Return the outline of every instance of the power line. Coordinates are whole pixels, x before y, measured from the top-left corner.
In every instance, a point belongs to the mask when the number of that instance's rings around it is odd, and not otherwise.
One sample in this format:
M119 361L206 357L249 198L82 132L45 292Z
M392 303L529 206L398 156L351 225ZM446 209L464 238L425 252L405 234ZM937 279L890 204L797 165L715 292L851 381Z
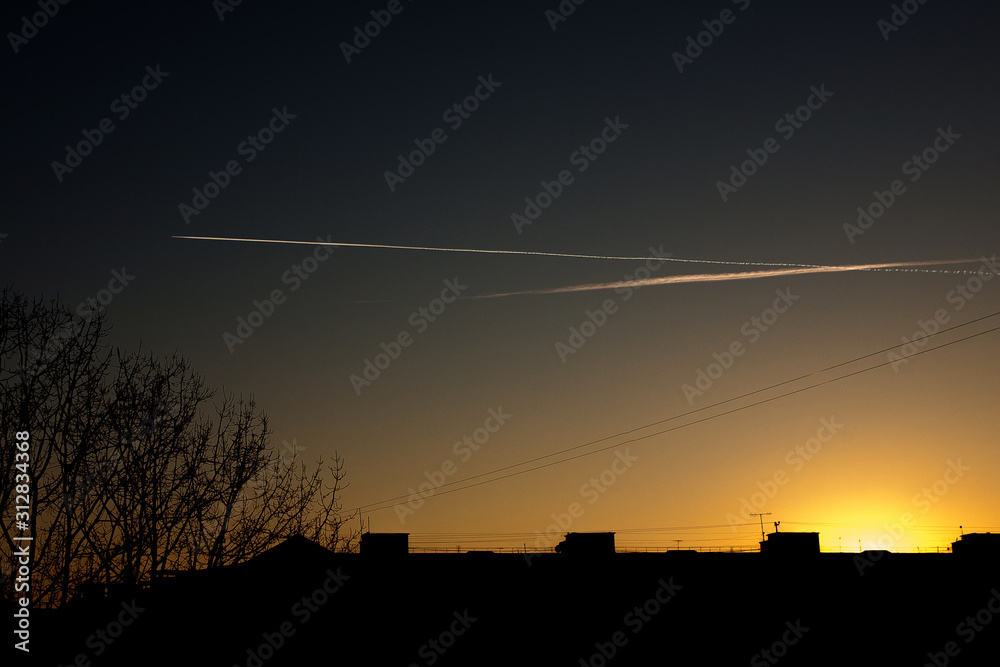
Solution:
M651 427L691 415L801 380L893 350L902 345L898 344L756 390L722 401L571 447L438 486L431 495L421 496L420 500L427 500L458 491L476 487L581 458L708 421L796 394L889 365L896 362L891 360L837 377L702 418L673 427L619 442L609 446L475 483L440 491L443 488L465 483L475 479L505 471L640 431ZM371 513L407 503L391 501L406 499L419 494L406 494L356 507L347 511L365 511ZM999 326L910 354L906 358L913 357L963 342L1000 330ZM936 332L927 334L928 338L961 328L1000 315L1000 311Z
M635 432L710 409L829 371L867 358L885 353L900 347L900 343L868 354L790 379L728 399L682 413L621 432L513 464L451 482L439 485L436 489L444 488L539 461ZM985 316L929 334L928 337L943 334L1000 315L1000 311L989 315ZM352 510L362 510L396 500L407 498L415 494L404 494L357 507Z
M421 498L425 500L457 491L475 487L555 465L616 448L620 446L667 433L740 411L873 370L895 362L889 361L812 385L795 390L677 426L627 440L606 447L491 479L440 492ZM437 488L458 484L480 477L523 465L624 435L736 400L841 366L899 347L898 345L823 369L791 380L786 381L702 408L668 418L626 431L539 457L443 485ZM1000 326L934 347L915 352L907 357L915 356L939 349L999 330ZM410 494L355 508L359 510L403 498L408 498L415 494ZM394 503L366 511L372 512L390 508L404 503ZM995 313L980 319L1000 315ZM949 329L956 329L964 324Z
M665 544L678 541L673 537L660 537L655 534L681 533L694 536L687 542L697 542L703 546L689 545L687 549L715 548L708 543L723 543L737 547L745 547L744 542L750 541L755 548L759 542L756 536L757 522L748 522L737 524L721 524L619 529L614 532L623 538L618 542L617 549L625 551L650 548L660 549ZM432 548L437 545L461 545L501 544L509 542L522 543L527 539L537 536L537 532L491 532L431 532L410 534L410 542L418 549ZM859 530L884 529L884 525L856 523L784 521L785 524L807 527L828 527ZM908 532L922 535L921 539L933 539L947 533L954 534L955 526L948 525L909 526ZM1000 527L994 526L969 526L974 532L999 531ZM753 530L731 531L734 526L753 527ZM730 528L725 531L712 530L718 528ZM440 546L445 549L454 548L450 546Z
M836 527L851 528L884 529L884 524L867 524L824 522L806 522L784 521L783 523L794 525ZM915 525L911 526L907 526L907 531L927 531L946 532L955 530L957 526L951 525ZM971 529L977 532L985 531L989 532L1000 531L1000 527L996 526L966 526L967 529Z
M409 534L411 538L436 538L445 539L457 537L508 537L517 538L536 535L531 532L504 532L488 531L474 532L459 531L455 532L422 532ZM756 526L755 522L732 524L713 524L682 526L639 528L632 528L617 530L616 533L663 532L686 531L721 528L728 528L733 525L738 526Z

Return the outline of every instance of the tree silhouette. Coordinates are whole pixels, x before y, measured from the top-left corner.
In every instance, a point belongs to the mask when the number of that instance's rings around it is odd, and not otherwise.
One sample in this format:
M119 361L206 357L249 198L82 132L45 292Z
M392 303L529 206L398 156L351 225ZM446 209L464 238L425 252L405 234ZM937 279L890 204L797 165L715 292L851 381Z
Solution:
M224 394L216 405L207 404L216 394L179 354L163 357L109 348L104 313L84 308L75 314L56 300L31 302L9 287L0 292L0 461L5 472L0 479L1 526L4 537L1 557L8 563L14 549L15 432L30 431L30 520L33 599L36 605L63 605L81 583L139 585L166 571L216 567L244 561L292 535L303 535L335 550L352 550L358 534L347 529L351 517L342 515L339 497L345 485L344 461L337 453L325 470L320 460L312 471L303 461L288 460L271 449L267 418L252 398Z
M16 431L30 431L29 498L28 529L36 538L28 544L35 581L34 599L47 587L69 589L71 563L78 558L83 524L77 515L63 510L63 497L78 488L90 454L87 448L101 436L104 399L103 378L108 369L109 358L103 343L102 314L90 310L77 320L70 311L55 304L30 303L9 288L0 295L0 425L4 474L0 478L0 502L3 508L4 558L14 549L14 438ZM58 599L65 602L65 592Z

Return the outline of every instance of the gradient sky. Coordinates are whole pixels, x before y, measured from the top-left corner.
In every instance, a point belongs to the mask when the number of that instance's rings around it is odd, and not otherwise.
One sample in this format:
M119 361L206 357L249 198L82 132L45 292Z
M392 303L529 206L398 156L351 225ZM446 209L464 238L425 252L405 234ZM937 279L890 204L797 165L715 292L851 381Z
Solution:
M964 530L1000 530L998 332L724 416L716 413L890 360L882 353L818 376L631 434L635 437L707 416L711 420L468 490L434 496L409 514L379 504L433 479L460 480L643 426L902 343L936 315L949 327L1000 311L1000 282L947 273L841 273L572 293L434 303L451 280L465 296L618 280L634 275L644 262L340 248L312 264L315 247L174 239L190 235L646 256L652 249L681 258L836 265L991 257L997 252L999 9L994 2L905 4L918 10L892 31L892 3L631 3L587 2L551 27L559 3L398 3L399 13L347 61L343 46L387 3L243 3L225 12L209 1L184 5L67 4L33 33L21 20L40 11L37 3L7 3L3 15L7 35L7 92L0 258L4 283L75 306L105 289L116 270L134 276L108 306L115 345L188 356L210 385L253 395L270 416L275 447L294 442L307 461L339 451L349 472L345 508L364 506L372 531L411 532L411 545L474 548L554 545L544 534L563 513L564 530L616 530L621 546L754 546L760 532L743 501L789 530L819 530L825 548L945 546ZM390 189L384 174L437 130L446 138L410 176ZM529 226L511 220L565 169L573 180ZM283 299L245 341L228 346L225 337L276 289ZM232 160L239 170L197 216L179 209ZM401 333L410 342L368 387L350 381ZM53 166L107 118L115 126L70 173ZM768 160L723 200L718 186L750 150ZM557 347L610 299L606 322L571 355ZM898 179L894 202L861 234L844 230ZM698 396L683 391L737 342L742 353ZM448 110L476 92L481 76L495 88L457 128ZM753 268L664 262L652 276ZM592 160L575 153L617 121L616 139ZM677 58L701 32L722 26L718 35L678 71ZM814 89L826 91L798 128L776 123L809 101ZM999 326L997 317L934 338L927 347ZM261 151L242 143L273 121L282 128ZM946 149L923 171L909 162L937 142ZM119 99L145 80L150 87L132 109ZM454 443L489 434L477 452ZM582 454L626 440L624 436L572 451ZM807 462L795 448L816 449Z

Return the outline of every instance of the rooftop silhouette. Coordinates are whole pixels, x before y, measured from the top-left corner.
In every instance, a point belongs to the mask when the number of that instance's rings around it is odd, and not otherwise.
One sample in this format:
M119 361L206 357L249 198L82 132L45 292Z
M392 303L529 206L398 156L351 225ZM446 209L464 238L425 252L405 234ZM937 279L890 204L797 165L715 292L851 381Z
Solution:
M302 537L293 537L246 563L184 573L174 572L141 589L76 599L60 610L43 613L41 622L64 639L57 645L39 647L51 664L72 665L82 655L106 665L131 664L154 648L161 661L243 666L316 664L321 660L411 665L524 664L555 665L650 664L670 656L698 657L710 664L776 664L842 664L861 656L894 664L922 664L949 648L971 661L996 652L1000 635L989 625L1000 606L996 555L1000 534L968 534L956 542L953 553L819 553L817 533L768 533L759 554L678 550L661 553L616 553L613 533L569 533L553 553L409 553L407 533L365 534L360 553L333 553Z

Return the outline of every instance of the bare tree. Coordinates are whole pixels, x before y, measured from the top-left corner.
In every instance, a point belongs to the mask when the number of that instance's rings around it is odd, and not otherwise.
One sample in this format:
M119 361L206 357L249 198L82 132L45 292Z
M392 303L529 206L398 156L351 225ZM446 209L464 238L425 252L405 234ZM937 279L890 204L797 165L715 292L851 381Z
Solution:
M31 522L34 599L42 604L63 604L79 583L140 584L163 570L217 567L247 560L292 535L303 535L337 551L353 549L358 534L345 528L352 517L342 516L339 498L345 484L344 460L337 454L325 470L320 460L314 468L278 455L271 446L267 417L252 399L225 394L213 408L208 402L215 394L178 354L165 357L108 350L102 313L88 310L80 320L56 301L31 303L9 288L0 297L0 429L3 445L0 461L7 472L0 480L4 560L13 552L14 433L30 429Z
M176 355L164 358L118 353L116 371L106 410L109 436L97 465L114 473L106 477L101 489L99 515L101 543L93 545L102 568L112 580L121 583L137 583L153 572L164 567L204 493L199 486L200 453L191 435L201 404L212 395L200 377L190 371L187 363Z
M78 557L82 524L64 501L79 491L93 444L98 441L102 433L105 392L101 382L109 364L102 313L90 308L77 317L56 300L30 302L9 287L0 292L0 429L3 439L2 459L5 473L0 481L0 526L3 530L5 557L14 549L13 535L16 527L12 494L14 487L14 438L16 431L29 431L29 517L26 528L36 537L29 545L33 574L37 582L33 597L64 602L72 580L72 563Z
M341 515L339 501L345 475L342 459L335 452L334 461L329 467L329 479L324 478L321 459L312 473L305 464L276 455L270 447L266 415L258 411L252 396L247 401L229 395L217 409L215 429L207 443L209 468L207 488L213 490L204 519L197 527L192 542L198 544L208 542L203 564L213 567L239 562L292 535L303 535L335 550L350 550L358 536L344 528L350 519Z

